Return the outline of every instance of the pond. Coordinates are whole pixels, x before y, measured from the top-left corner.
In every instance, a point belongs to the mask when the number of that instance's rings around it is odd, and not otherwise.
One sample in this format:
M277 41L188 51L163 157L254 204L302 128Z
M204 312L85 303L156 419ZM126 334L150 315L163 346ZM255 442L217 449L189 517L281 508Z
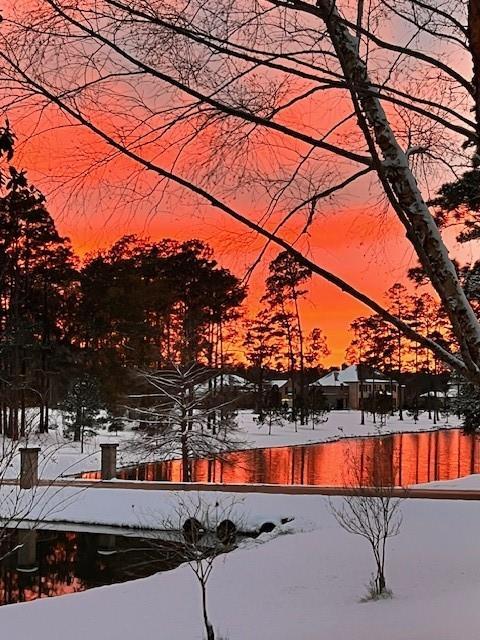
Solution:
M23 544L21 551L16 551L0 562L0 605L10 604L83 591L90 588L122 582L151 575L159 571L168 571L181 563L181 554L175 552L179 544L153 539L106 533L38 530L34 531L13 531L2 543L2 554L19 543Z
M370 437L348 438L326 443L244 450L224 454L221 458L191 460L191 479L197 482L246 484L261 483L294 485L339 486L353 486L361 476L363 484L371 484L370 479L380 471L383 482L399 486L453 479L480 472L480 439L474 435L464 435L461 429L444 429L426 432L404 433ZM120 469L117 474L118 479L180 482L182 478L182 461L177 459L165 462L147 463ZM83 478L100 479L99 471L81 474Z

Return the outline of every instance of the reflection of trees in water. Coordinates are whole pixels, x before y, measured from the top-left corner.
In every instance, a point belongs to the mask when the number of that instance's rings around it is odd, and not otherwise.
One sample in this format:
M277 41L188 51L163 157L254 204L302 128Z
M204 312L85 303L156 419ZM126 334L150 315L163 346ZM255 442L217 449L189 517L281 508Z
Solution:
M198 482L236 483L309 484L323 486L341 486L351 481L345 459L351 455L359 460L366 479L374 473L391 483L400 486L439 480L448 480L480 472L480 441L476 436L463 435L460 429L449 429L429 432L403 433L364 438L349 438L332 442L239 451L225 454L211 461L201 460L192 461L192 479ZM181 461L174 460L169 462L151 463L119 471L118 477L123 479L180 481L181 475Z
M15 553L0 563L0 604L9 604L81 591L91 588L148 576L156 572L169 570L178 565L178 554L172 552L175 544L156 545L153 551L149 541L139 538L116 536L103 536L99 534L49 531L38 531L37 553L38 571L27 573L17 570L17 558ZM10 537L9 546L5 546L4 552L14 547L17 535ZM110 555L100 555L99 550L104 552L107 537L109 550L115 552Z

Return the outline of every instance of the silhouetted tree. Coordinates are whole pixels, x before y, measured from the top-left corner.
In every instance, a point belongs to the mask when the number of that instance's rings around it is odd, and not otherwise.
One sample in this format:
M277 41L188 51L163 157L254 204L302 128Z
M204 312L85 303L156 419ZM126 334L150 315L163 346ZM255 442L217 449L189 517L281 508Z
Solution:
M298 415L303 425L306 417L305 410L306 383L305 378L305 353L304 334L301 316L300 301L306 294L305 283L311 278L312 274L310 270L296 261L291 255L284 251L271 261L269 267L269 275L266 281L266 292L262 300L268 304L271 315L271 322L276 325L283 334L283 339L292 387L292 413L295 421ZM296 374L298 370L299 393L296 392Z

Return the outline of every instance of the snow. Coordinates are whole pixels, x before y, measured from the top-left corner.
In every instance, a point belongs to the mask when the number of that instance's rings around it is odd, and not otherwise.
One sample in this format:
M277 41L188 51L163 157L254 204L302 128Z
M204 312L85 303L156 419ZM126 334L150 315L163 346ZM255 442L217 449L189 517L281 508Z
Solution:
M434 489L448 489L446 490L454 489L476 491L480 491L480 474L473 474L471 475L452 480L440 481L436 481L424 484L415 485L416 487Z
M334 370L316 380L313 384L313 386L337 386L348 385L348 383L356 383L360 382L357 365L351 365L343 369ZM373 379L364 379L363 382L370 382L383 383L390 382L390 380L386 378L380 373L375 372L377 376Z
M187 511L195 512L200 494L202 504L214 506L219 503L220 512L228 511L230 519L234 519L246 531L255 531L265 522L279 523L282 518L295 518L296 527L307 528L312 526L309 503L304 500L295 501L296 496L275 495L271 497L265 494L204 491L179 492L166 490L131 489L91 487L50 487L52 486L20 491L21 498L28 509L27 521L35 522L39 518L44 523L57 523L62 522L108 526L120 526L141 529L163 529L176 513L180 502L185 503ZM7 503L6 496L13 498L12 487L5 486L0 489L0 504L2 508L2 515L6 515ZM19 512L18 502L14 500L15 513Z
M267 385L271 387L275 386L279 388L280 389L284 387L284 386L288 384L289 380L288 378L282 378L278 379L274 379L267 381L266 382Z
M255 385L250 382L242 376L235 374L224 373L213 377L212 380L216 381L216 382L219 387L222 383L223 378L223 385L226 387L236 388L237 389L242 388L245 390L253 390ZM195 386L195 387L199 392L203 392L207 391L209 387L207 383L202 383Z
M229 640L278 640L332 638L340 640L404 640L410 638L417 640L476 640L478 636L478 600L480 592L478 577L478 546L474 532L480 528L480 512L474 502L445 500L403 500L402 507L404 521L399 535L390 541L387 562L387 580L395 595L392 600L360 603L374 567L368 544L362 539L342 531L329 511L328 501L324 496L215 492L201 492L204 504L232 505L231 517L247 530L257 528L266 521L278 524L274 532L242 543L237 551L218 559L208 586L209 614L220 636ZM2 630L7 637L51 640L53 625L55 637L79 640L88 637L116 640L153 637L199 640L203 638L199 587L189 566L182 566L172 571L124 584L103 587L73 595L2 607L0 611ZM66 487L37 487L34 510L28 514L32 520L41 515L58 526L67 521L70 527L89 525L146 529L161 528L176 514L179 499L187 503L199 499L196 491L181 494L166 490ZM251 412L240 412L240 425L245 442L256 447L326 441L345 436L376 435L379 429L368 416L366 425L360 426L359 411L335 411L315 429L287 424L268 437L265 426L259 429ZM51 446L53 454L44 465L44 477L99 466L98 445L103 440L126 442L132 433L103 434L87 442L87 457L81 455L76 444L63 442L59 430L37 439L44 450ZM435 426L423 415L417 424L407 416L404 422L390 418L381 432L414 431L457 425L455 418ZM427 485L436 487L480 488L480 475L458 480ZM25 500L28 504L33 491L24 491ZM282 526L281 518L293 518ZM12 491L12 487L2 487L2 492ZM331 498L336 505L342 498Z
M327 414L327 421L312 428L311 424L303 426L297 423L297 432L295 432L295 425L290 422L285 423L283 427L273 427L272 434L268 436L268 425L261 426L256 422L254 412L244 411L240 413L239 419L242 438L246 440L245 448L257 448L282 446L330 441L345 437L353 437L383 435L398 432L410 432L427 431L442 428L459 427L457 416L442 417L436 425L429 419L427 413L421 413L417 422L404 411L404 420L400 421L397 414L393 417L387 415L387 421L385 426L380 427L378 420L375 424L371 414L365 414L365 425L360 424L360 411L352 410L335 410Z
M208 586L209 615L220 635L231 640L278 640L331 638L337 640L410 640L476 640L478 636L478 601L480 594L477 538L472 533L480 528L480 512L472 502L406 500L402 506L404 520L399 536L391 540L387 560L387 580L394 593L393 600L359 603L373 568L373 561L366 541L342 531L329 512L326 500L318 496L255 496L255 500L284 508L295 508L298 514L309 515L313 522L309 530L292 534L292 524L285 525L285 535L265 534L228 555L218 558ZM194 640L203 638L199 587L189 566L181 566L176 570L129 583L99 588L83 593L0 608L2 631L6 637L49 640L53 637L82 640L86 637L125 640L154 637Z

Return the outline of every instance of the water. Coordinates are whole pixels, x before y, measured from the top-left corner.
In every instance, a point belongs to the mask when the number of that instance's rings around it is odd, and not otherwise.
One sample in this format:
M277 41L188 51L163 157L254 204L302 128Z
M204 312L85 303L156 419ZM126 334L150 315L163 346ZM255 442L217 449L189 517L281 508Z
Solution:
M193 481L200 482L249 484L260 483L329 486L350 486L356 484L360 476L365 484L380 471L383 482L398 486L442 480L449 480L480 472L480 439L474 435L464 435L460 429L447 429L420 433L401 433L376 437L343 439L335 442L237 451L212 460L200 459L191 462L191 476ZM182 464L180 459L166 462L148 463L118 470L117 477L130 480L165 481L182 482ZM99 478L99 472L83 473L84 478Z
M69 531L51 531L39 530L32 532L14 531L2 541L2 554L17 543L20 536L24 536L22 542L26 542L21 553L15 552L0 563L0 605L22 602L83 591L90 588L117 583L148 576L159 571L169 570L181 564L180 554L175 552L179 544L143 538L108 534L81 533Z

